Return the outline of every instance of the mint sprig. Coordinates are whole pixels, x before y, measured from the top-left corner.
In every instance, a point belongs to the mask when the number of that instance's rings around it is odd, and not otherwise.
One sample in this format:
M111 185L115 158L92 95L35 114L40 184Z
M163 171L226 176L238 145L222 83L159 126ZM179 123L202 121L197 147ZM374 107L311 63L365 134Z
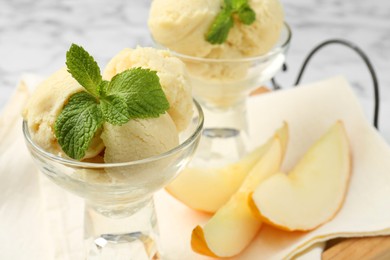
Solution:
M87 91L95 96L98 96L97 90L96 86L98 86L102 80L100 69L97 64L93 57L80 46L73 44L66 54L66 64L69 72Z
M212 44L222 44L227 40L230 29L234 26L234 16L237 16L239 21L246 25L252 24L256 19L256 14L252 8L248 5L248 0L224 0L224 4L221 10L214 20L209 29L205 37L208 42Z
M55 125L55 134L62 149L69 157L80 160L84 156L95 133L103 124L103 117L97 101L93 96L86 92L80 92L71 96L68 102L57 119Z
M113 77L109 85L107 94L110 96L114 96L122 98L128 106L128 113L130 118L140 118L157 117L162 113L169 109L169 103L164 93L161 88L158 77L156 72L148 69L134 68L135 69L128 70ZM131 84L131 88L127 87Z
M225 9L223 9L217 16L209 29L206 39L209 42L213 44L220 44L226 41L228 34L230 30L234 25L234 21L232 16L231 14L231 10Z
M94 136L99 128L106 122L115 125L123 125L132 119L157 117L166 112L169 108L169 103L162 89L156 72L148 69L138 68L133 68L118 74L110 81L102 80L100 69L93 57L81 47L73 43L66 55L66 64L69 72L86 90L72 95L56 120L54 128L58 142L62 149L69 157L79 160L83 158Z

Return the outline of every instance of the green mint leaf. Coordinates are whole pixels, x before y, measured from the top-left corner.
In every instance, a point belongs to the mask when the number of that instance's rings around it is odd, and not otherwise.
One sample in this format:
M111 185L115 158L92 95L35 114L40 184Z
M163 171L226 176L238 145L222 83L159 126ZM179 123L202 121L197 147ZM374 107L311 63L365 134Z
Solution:
M232 4L234 3L231 3L235 0L224 0L224 8L232 8Z
M83 158L95 133L101 126L103 122L103 117L97 99L89 93L82 91L71 96L68 103L64 107L61 113L56 120L55 125L55 135L63 151L70 157L74 159L79 160Z
M108 87L110 82L105 80L102 80L98 86L98 91L99 97L105 96L107 92Z
M132 68L114 76L111 81L108 87L107 94L109 96L114 96L119 97L127 103L129 118L146 118L157 117L161 114L165 113L165 111L169 109L169 103L162 89L156 72L148 69L138 68ZM118 111L122 109L122 107L118 107Z
M98 87L102 79L100 69L97 64L93 57L88 54L82 47L75 44L72 44L70 48L66 54L66 63L69 73L90 93L97 97L98 95Z
M100 103L103 116L105 120L106 121L111 124L116 125L122 125L126 123L130 120L130 116L128 107L126 101L123 97L114 95L110 95L100 99Z
M221 10L221 11L217 16L213 22L206 35L206 40L212 44L221 44L226 41L227 37L230 30L233 26L234 25L234 21L232 15L232 10L229 8L225 8Z
M224 5L219 13L214 20L205 36L206 41L212 44L221 44L225 42L228 37L229 31L234 25L234 21L233 16L237 14L240 20L243 24L248 25L252 24L256 20L256 15L249 5L247 0L224 0Z
M248 6L248 0L230 0L231 4L231 6L233 9L233 10L238 12L245 7Z
M253 23L256 19L256 14L249 6L245 6L247 7L242 8L238 13L239 18L242 23L246 25L249 25Z

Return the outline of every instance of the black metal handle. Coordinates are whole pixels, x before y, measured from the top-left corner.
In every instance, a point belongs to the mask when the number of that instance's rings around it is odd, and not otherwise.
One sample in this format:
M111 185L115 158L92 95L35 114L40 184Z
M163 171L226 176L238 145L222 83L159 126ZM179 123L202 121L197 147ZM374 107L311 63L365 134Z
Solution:
M340 39L331 39L323 42L318 45L313 49L309 53L305 59L299 71L298 76L295 82L295 86L299 84L305 70L309 62L314 54L324 47L333 44L340 44L345 46L353 50L362 58L368 69L370 73L372 79L374 94L374 115L373 124L378 130L379 110L380 102L379 95L380 97L379 90L379 86L377 77L374 69L367 55L357 46L353 43L346 40ZM276 89L280 89L280 86L276 82L274 78L271 80L275 90ZM284 63L283 70L284 71L288 70Z

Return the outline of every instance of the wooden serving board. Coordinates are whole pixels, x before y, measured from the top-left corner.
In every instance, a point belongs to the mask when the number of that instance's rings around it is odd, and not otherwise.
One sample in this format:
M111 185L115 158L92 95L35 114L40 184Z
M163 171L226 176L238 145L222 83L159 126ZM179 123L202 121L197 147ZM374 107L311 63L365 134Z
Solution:
M322 254L322 260L343 260L356 259L379 260L390 260L390 236L377 236L379 237L353 238L343 239L339 239L333 240L328 242L325 250Z

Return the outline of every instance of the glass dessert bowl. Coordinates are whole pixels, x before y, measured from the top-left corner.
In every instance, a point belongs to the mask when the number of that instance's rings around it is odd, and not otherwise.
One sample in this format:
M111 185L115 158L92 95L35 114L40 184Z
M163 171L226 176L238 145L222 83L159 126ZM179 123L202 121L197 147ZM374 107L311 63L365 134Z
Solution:
M26 121L23 122L23 132L27 146L39 170L55 183L61 187L85 199L85 232L87 259L158 259L160 254L158 244L158 226L153 201L153 194L171 182L177 175L189 162L197 147L201 135L203 124L203 113L199 104L194 100L193 105L194 112L189 125L179 136L180 142L178 146L164 153L155 156L140 160L121 163L104 163L82 162L64 158L47 152L32 141Z
M230 59L206 58L185 55L171 50L171 53L182 60L186 65L192 85L194 97L199 101L202 106L205 116L205 123L202 140L196 156L191 165L203 166L222 166L229 162L236 161L250 150L250 139L248 131L248 124L246 114L246 101L251 91L261 86L273 77L281 68L285 61L292 34L291 30L288 24L284 22L279 39L275 45L270 51L263 55Z

